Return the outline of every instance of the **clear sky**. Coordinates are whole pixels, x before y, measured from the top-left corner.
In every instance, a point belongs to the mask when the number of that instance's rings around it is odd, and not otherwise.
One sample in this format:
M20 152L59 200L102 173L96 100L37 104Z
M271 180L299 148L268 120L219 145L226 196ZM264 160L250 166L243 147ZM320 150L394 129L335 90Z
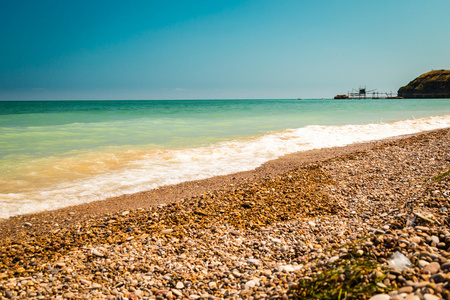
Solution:
M380 91L396 91L420 74L435 69L450 69L450 0L295 0L261 0L247 1L225 0L149 0L145 1L85 0L0 0L0 100L75 99L213 99L236 98L315 98L330 97L361 86Z

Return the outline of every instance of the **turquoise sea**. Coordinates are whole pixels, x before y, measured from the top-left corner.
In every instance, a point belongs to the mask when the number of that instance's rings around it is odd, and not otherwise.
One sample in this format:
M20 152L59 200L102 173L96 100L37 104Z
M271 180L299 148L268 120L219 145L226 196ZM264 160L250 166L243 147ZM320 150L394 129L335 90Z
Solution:
M0 101L0 218L63 207L119 195L151 189L159 186L253 169L265 162L289 153L317 148L337 146L440 128L450 127L450 99L378 100L240 100L104 101Z

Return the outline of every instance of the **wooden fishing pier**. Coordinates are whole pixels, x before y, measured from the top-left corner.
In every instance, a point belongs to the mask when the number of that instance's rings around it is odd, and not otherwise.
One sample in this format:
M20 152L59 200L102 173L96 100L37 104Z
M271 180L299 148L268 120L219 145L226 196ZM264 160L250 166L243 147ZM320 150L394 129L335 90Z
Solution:
M361 99L359 100L366 99L401 99L397 95L392 92L388 93L389 92L378 92L376 89L372 90L367 90L364 86L364 88L360 87L359 89L352 89L352 91L347 91L349 92L345 95L338 95L334 98L337 99Z

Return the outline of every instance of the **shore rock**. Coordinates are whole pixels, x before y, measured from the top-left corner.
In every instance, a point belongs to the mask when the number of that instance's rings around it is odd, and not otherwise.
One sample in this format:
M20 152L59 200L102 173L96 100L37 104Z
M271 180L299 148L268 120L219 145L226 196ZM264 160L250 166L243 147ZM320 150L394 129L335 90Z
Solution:
M405 98L450 98L450 70L435 70L428 72L421 75L406 85L402 87L398 90L398 96Z

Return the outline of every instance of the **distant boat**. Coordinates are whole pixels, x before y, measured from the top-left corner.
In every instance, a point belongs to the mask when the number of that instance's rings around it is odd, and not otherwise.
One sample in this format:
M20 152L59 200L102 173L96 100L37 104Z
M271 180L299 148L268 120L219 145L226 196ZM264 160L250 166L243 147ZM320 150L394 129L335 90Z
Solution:
M297 100L302 100L302 98L297 98Z

